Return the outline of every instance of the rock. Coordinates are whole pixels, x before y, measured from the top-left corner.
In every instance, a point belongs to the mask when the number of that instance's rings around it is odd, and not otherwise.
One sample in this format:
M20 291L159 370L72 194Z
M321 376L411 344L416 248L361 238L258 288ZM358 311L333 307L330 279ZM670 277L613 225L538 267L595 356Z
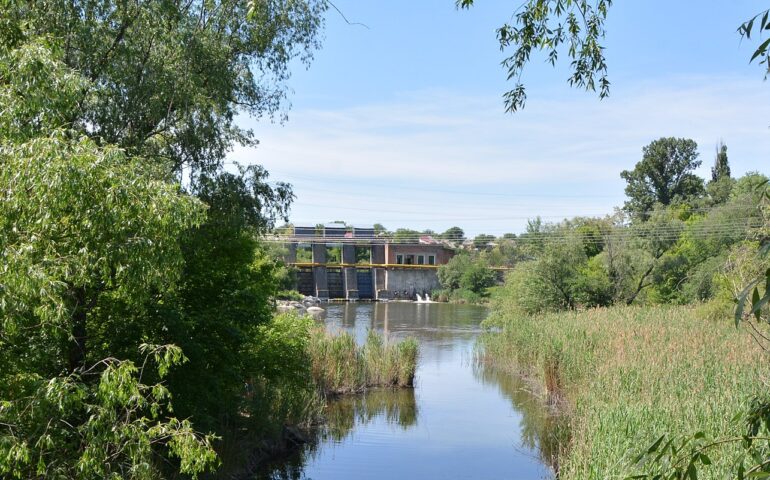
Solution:
M321 313L325 311L325 310L317 306L312 306L307 308L307 312L313 314Z

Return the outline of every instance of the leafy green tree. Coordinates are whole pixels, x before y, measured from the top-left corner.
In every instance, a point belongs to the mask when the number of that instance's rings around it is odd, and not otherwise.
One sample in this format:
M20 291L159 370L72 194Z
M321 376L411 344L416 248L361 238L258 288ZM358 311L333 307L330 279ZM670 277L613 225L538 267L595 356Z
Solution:
M737 179L734 187L731 192L732 199L739 200L756 205L761 203L763 198L764 188L770 179L764 174L757 172L747 172L745 175Z
M498 241L495 247L483 253L485 258L490 265L498 267L511 267L521 261L532 259L527 254L518 241L509 237Z
M722 179L732 177L727 154L727 146L723 143L721 143L717 148L717 156L716 154L714 165L711 170L712 177L712 181L716 182Z
M447 240L458 242L462 242L465 238L465 234L462 228L455 226L448 229L441 234L441 238Z
M488 294L487 289L493 286L497 283L497 275L490 267L485 258L476 254L462 253L455 256L446 264L439 267L438 273L439 280L443 288L451 293L455 291L465 292L469 292L473 294L477 297L486 297Z
M486 249L490 243L495 241L496 237L494 235L480 234L474 237L473 244L474 248L479 249Z
M0 393L0 424L0 475L7 478L104 478L131 470L137 478L156 478L161 458L179 457L179 470L195 474L214 462L209 439L199 438L189 423L163 414L170 394L164 386L143 384L135 362L99 356L100 345L112 339L101 337L97 325L117 325L132 330L131 317L109 315L111 305L123 305L123 309L141 311L160 292L167 291L181 276L182 254L177 238L187 229L202 221L202 204L183 194L159 170L112 147L100 148L88 139L72 137L66 132L54 132L48 137L34 138L19 144L6 143L0 156L0 189L4 193L0 208L0 257L4 267L0 273ZM144 347L145 354L156 351L160 377L183 358L178 348ZM141 342L134 345L138 357Z
M63 64L71 70L81 73L86 82L65 100L78 106L67 111L64 125L104 142L122 147L131 155L141 155L147 160L165 159L176 172L185 164L197 171L218 168L233 144L249 145L255 142L252 132L238 127L234 121L239 112L258 117L279 115L285 99L290 64L296 57L308 63L317 45L327 1L318 0L249 2L245 1L129 2L110 0L97 2L76 0L69 2L52 1L30 2L3 1L0 12L0 47L12 49L38 38L48 38L55 44Z
M265 204L271 196L264 193L262 170L258 168L242 169L239 175L227 173L202 178L195 192L197 197L209 206L205 220L201 225L187 231L180 239L184 260L181 282L177 291L163 299L163 305L156 307L147 335L181 347L189 361L170 374L169 385L177 400L177 411L186 418L193 418L199 428L225 436L222 425L235 425L245 410L253 420L261 420L259 411L251 411L244 397L244 384L260 370L259 363L268 359L256 357L256 344L259 340L259 328L270 323L274 314L270 300L278 291L277 264L259 245L257 234L271 227L284 205L280 195L276 197L274 206ZM114 331L110 334L116 338L134 338L126 332Z
M294 54L290 44L305 41L290 30L303 27L295 13L312 4L297 2L259 4L248 15L268 15L261 26L235 22L244 4L203 4L44 3L6 2L0 12L0 213L0 387L0 475L4 478L157 478L175 471L194 475L215 464L211 438L197 435L192 423L221 432L222 420L249 418L252 435L304 417L311 383L305 369L266 367L302 363L302 335L283 335L286 325L272 320L269 298L275 290L274 264L260 251L256 237L284 215L293 194L287 185L269 186L264 170L254 166L235 175L213 173L227 147L250 136L234 127L231 120L237 109L270 114L269 92L253 83L258 67L278 74ZM189 189L209 205L183 193L173 175L185 163L196 172ZM173 394L185 421L173 416L169 400ZM265 348L276 336L283 339L281 347ZM270 358L279 349L292 359Z
M397 242L406 243L417 243L421 234L419 231L411 229L403 228L399 228L394 232L393 236L393 240Z
M441 265L438 270L437 273L442 288L452 291L453 290L457 290L461 288L461 283L462 273L469 267L472 262L470 254L462 252L453 257L447 264Z
M692 173L701 163L697 158L697 145L693 140L669 137L656 140L644 147L642 160L638 162L633 170L625 170L620 175L627 183L625 192L629 199L623 208L635 217L643 220L649 218L649 213L656 204L669 205L673 203L686 202L702 196L704 192L703 180Z
M509 274L502 294L510 296L515 307L520 309L525 313L531 314L540 312L575 308L578 303L577 281L582 267L586 261L585 254L578 239L574 237L570 242L557 241L544 243L544 253L540 255L534 260L519 263Z
M461 274L460 281L460 288L474 293L481 296L487 296L487 289L495 285L497 281L497 277L494 271L490 269L488 264L483 260L474 262Z
M727 153L727 147L721 142L717 149L717 153L715 157L714 165L711 170L711 179L706 186L706 190L710 201L709 206L724 204L729 199L732 189L735 184L735 180L731 176Z

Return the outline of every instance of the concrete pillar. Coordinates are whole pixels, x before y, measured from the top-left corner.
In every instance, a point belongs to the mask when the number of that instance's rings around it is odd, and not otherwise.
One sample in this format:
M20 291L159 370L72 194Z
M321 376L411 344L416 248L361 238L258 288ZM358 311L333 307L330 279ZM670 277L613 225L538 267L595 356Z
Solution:
M314 264L324 264L321 266L313 266L313 276L316 296L320 299L327 300L329 299L327 269L325 265L327 260L326 255L326 245L322 243L312 243L312 259Z
M372 273L373 277L372 281L373 287L373 292L375 299L389 299L390 297L386 285L386 271L384 267L372 267ZM386 263L385 248L385 244L374 244L371 248L372 265L383 265Z
M286 245L287 252L285 260L287 264L296 263L297 255L297 244L293 242Z
M357 281L357 271L355 266L349 267L343 267L343 288L344 288L347 300L358 300L359 296ZM344 244L342 247L341 258L342 256L342 263L348 265L355 265L356 261L355 246L351 244Z

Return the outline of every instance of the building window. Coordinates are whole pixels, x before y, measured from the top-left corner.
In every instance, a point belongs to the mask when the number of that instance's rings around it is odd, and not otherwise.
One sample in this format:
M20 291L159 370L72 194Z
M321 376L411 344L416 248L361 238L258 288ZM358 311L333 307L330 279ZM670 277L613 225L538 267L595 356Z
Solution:
M435 255L428 255L428 265L434 265L436 264L435 259Z
M413 265L415 262L415 255L411 254L407 254L406 256L405 254L405 264L409 265Z
M403 255L399 254L400 255L396 255L396 264L403 264L404 262Z
M418 255L417 258L417 264L420 265L424 265L425 261L425 259L424 255Z

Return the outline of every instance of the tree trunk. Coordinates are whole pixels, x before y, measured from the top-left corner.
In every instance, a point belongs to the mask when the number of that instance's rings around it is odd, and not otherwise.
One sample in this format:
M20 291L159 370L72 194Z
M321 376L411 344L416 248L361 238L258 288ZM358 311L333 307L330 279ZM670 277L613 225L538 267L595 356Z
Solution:
M654 268L655 264L653 263L643 275L640 279L635 292L627 299L626 304L631 305L635 299L642 290L650 284L643 283L646 279L651 273Z

